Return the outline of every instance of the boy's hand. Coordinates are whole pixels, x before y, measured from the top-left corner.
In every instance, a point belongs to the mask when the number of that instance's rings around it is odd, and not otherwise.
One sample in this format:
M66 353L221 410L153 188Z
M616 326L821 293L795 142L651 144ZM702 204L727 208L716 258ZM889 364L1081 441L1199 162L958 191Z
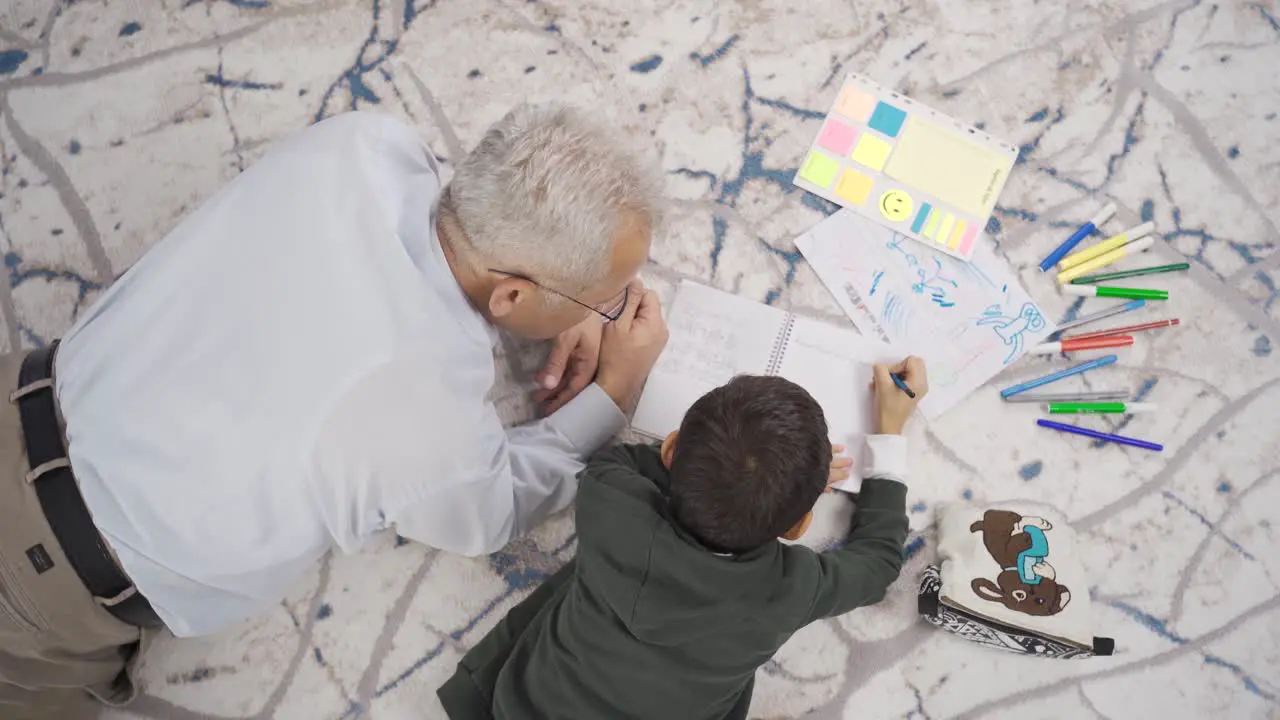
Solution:
M924 361L918 357L910 356L901 362L892 366L878 364L874 366L874 394L876 418L876 433L881 434L901 434L906 423L920 401L927 394L928 384ZM890 374L897 374L915 394L914 400L896 386Z
M842 455L846 449L844 445L832 445L832 452L833 456L831 464L825 492L831 492L834 486L839 484L850 478L853 461L851 458Z
M602 337L597 382L621 410L627 412L637 399L640 391L668 339L668 330L657 295L637 280L632 283L627 304L618 320L605 325Z

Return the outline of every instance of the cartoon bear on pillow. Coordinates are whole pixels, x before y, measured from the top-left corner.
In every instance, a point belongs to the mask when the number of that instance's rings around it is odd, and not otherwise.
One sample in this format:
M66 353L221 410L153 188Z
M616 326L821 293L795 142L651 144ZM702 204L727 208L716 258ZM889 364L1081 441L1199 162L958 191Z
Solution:
M986 600L1000 603L1011 610L1033 616L1049 616L1061 612L1072 598L1067 587L1057 583L1055 569L1048 563L1049 545L1046 531L1052 530L1052 524L1043 518L1023 516L1011 511L993 509L985 512L983 518L970 526L970 532L982 532L984 545L991 556L1002 569L995 582L985 578L976 578L971 581L971 588L980 597Z

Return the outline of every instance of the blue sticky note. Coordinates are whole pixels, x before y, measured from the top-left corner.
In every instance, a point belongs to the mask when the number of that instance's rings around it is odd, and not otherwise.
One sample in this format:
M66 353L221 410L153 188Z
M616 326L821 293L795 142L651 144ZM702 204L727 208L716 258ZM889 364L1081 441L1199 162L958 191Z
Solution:
M896 137L900 130L906 118L906 113L900 109L883 102L878 102L868 123L869 127L890 137Z

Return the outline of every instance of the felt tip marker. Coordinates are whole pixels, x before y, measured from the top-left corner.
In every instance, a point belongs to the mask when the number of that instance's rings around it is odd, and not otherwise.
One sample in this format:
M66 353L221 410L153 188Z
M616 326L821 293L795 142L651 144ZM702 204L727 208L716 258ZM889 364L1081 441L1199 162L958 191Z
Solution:
M1158 406L1153 403L1099 402L1049 402L1044 407L1049 414L1133 414L1155 412Z
M1099 358L1038 378L1010 387L1000 391L1001 397L1005 398L1047 384L1094 369L1106 366L1116 362L1118 358L1114 354Z
M1176 318L1108 329L1066 337L1062 340L1082 340L1130 333L1153 329L1160 329L1177 326L1181 321Z
M1062 258L1058 264L1058 270L1065 270L1109 252L1128 243L1142 238L1150 234L1155 228L1154 222L1145 222L1108 238L1095 245Z
M1099 227L1113 216L1117 209L1114 203L1108 203L1092 219L1081 226L1066 240L1061 244L1040 263L1039 267L1042 272L1048 271L1073 249L1077 245L1096 231Z
M1168 291L1142 288L1126 288L1109 286L1089 285L1079 285L1073 284L1060 287L1063 294L1085 297L1098 297L1128 299L1167 300L1169 295Z
M1134 438L1102 432L1079 426L1047 420L1041 418L1036 420L1037 425L1058 431L1081 435L1099 440L1160 452L1164 449L1162 445Z
M1085 391L1058 393L1025 393L1004 398L1005 402L1014 403L1080 402L1121 401L1127 401L1131 394L1126 390L1113 390L1111 391Z
M1059 325L1057 333L1092 322L1110 317L1119 314L1139 309L1146 305L1146 300L1131 300L1131 301L1080 317L1074 320Z
M1076 278L1070 281L1074 284L1090 284L1120 279L1189 270L1190 263L1175 263L1166 265L1145 267L1136 269L1091 275Z
M895 385L906 394L909 398L914 399L916 398L916 394L897 373L891 373L890 375Z
M1147 237L1124 245L1059 273L1057 277L1058 282L1063 284L1096 270L1114 263L1126 257L1138 254L1149 250L1155 243L1154 238Z
M1042 343L1031 348L1027 352L1031 354L1045 355L1061 353L1068 353L1089 350L1130 346L1134 344L1134 337L1117 335L1083 339L1073 339L1067 338L1057 341Z

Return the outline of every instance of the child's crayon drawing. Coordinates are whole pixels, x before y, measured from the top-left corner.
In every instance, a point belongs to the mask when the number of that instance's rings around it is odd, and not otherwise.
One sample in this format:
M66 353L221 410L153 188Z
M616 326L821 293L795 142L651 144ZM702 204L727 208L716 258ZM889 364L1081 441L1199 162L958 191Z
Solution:
M1030 346L1045 339L1054 329L991 245L981 242L970 263L934 251L856 214L842 211L829 217L797 241L797 246L864 336L882 338L900 350L922 356L929 365L931 391L920 406L926 415L934 418L1015 360Z
M1043 315L1035 305L1028 301L1023 304L1015 317L1007 317L999 305L991 305L983 311L983 316L976 321L977 326L989 326L1010 350L1002 363L1006 365L1013 361L1024 349L1023 335L1029 331L1036 332L1046 328L1047 322Z

